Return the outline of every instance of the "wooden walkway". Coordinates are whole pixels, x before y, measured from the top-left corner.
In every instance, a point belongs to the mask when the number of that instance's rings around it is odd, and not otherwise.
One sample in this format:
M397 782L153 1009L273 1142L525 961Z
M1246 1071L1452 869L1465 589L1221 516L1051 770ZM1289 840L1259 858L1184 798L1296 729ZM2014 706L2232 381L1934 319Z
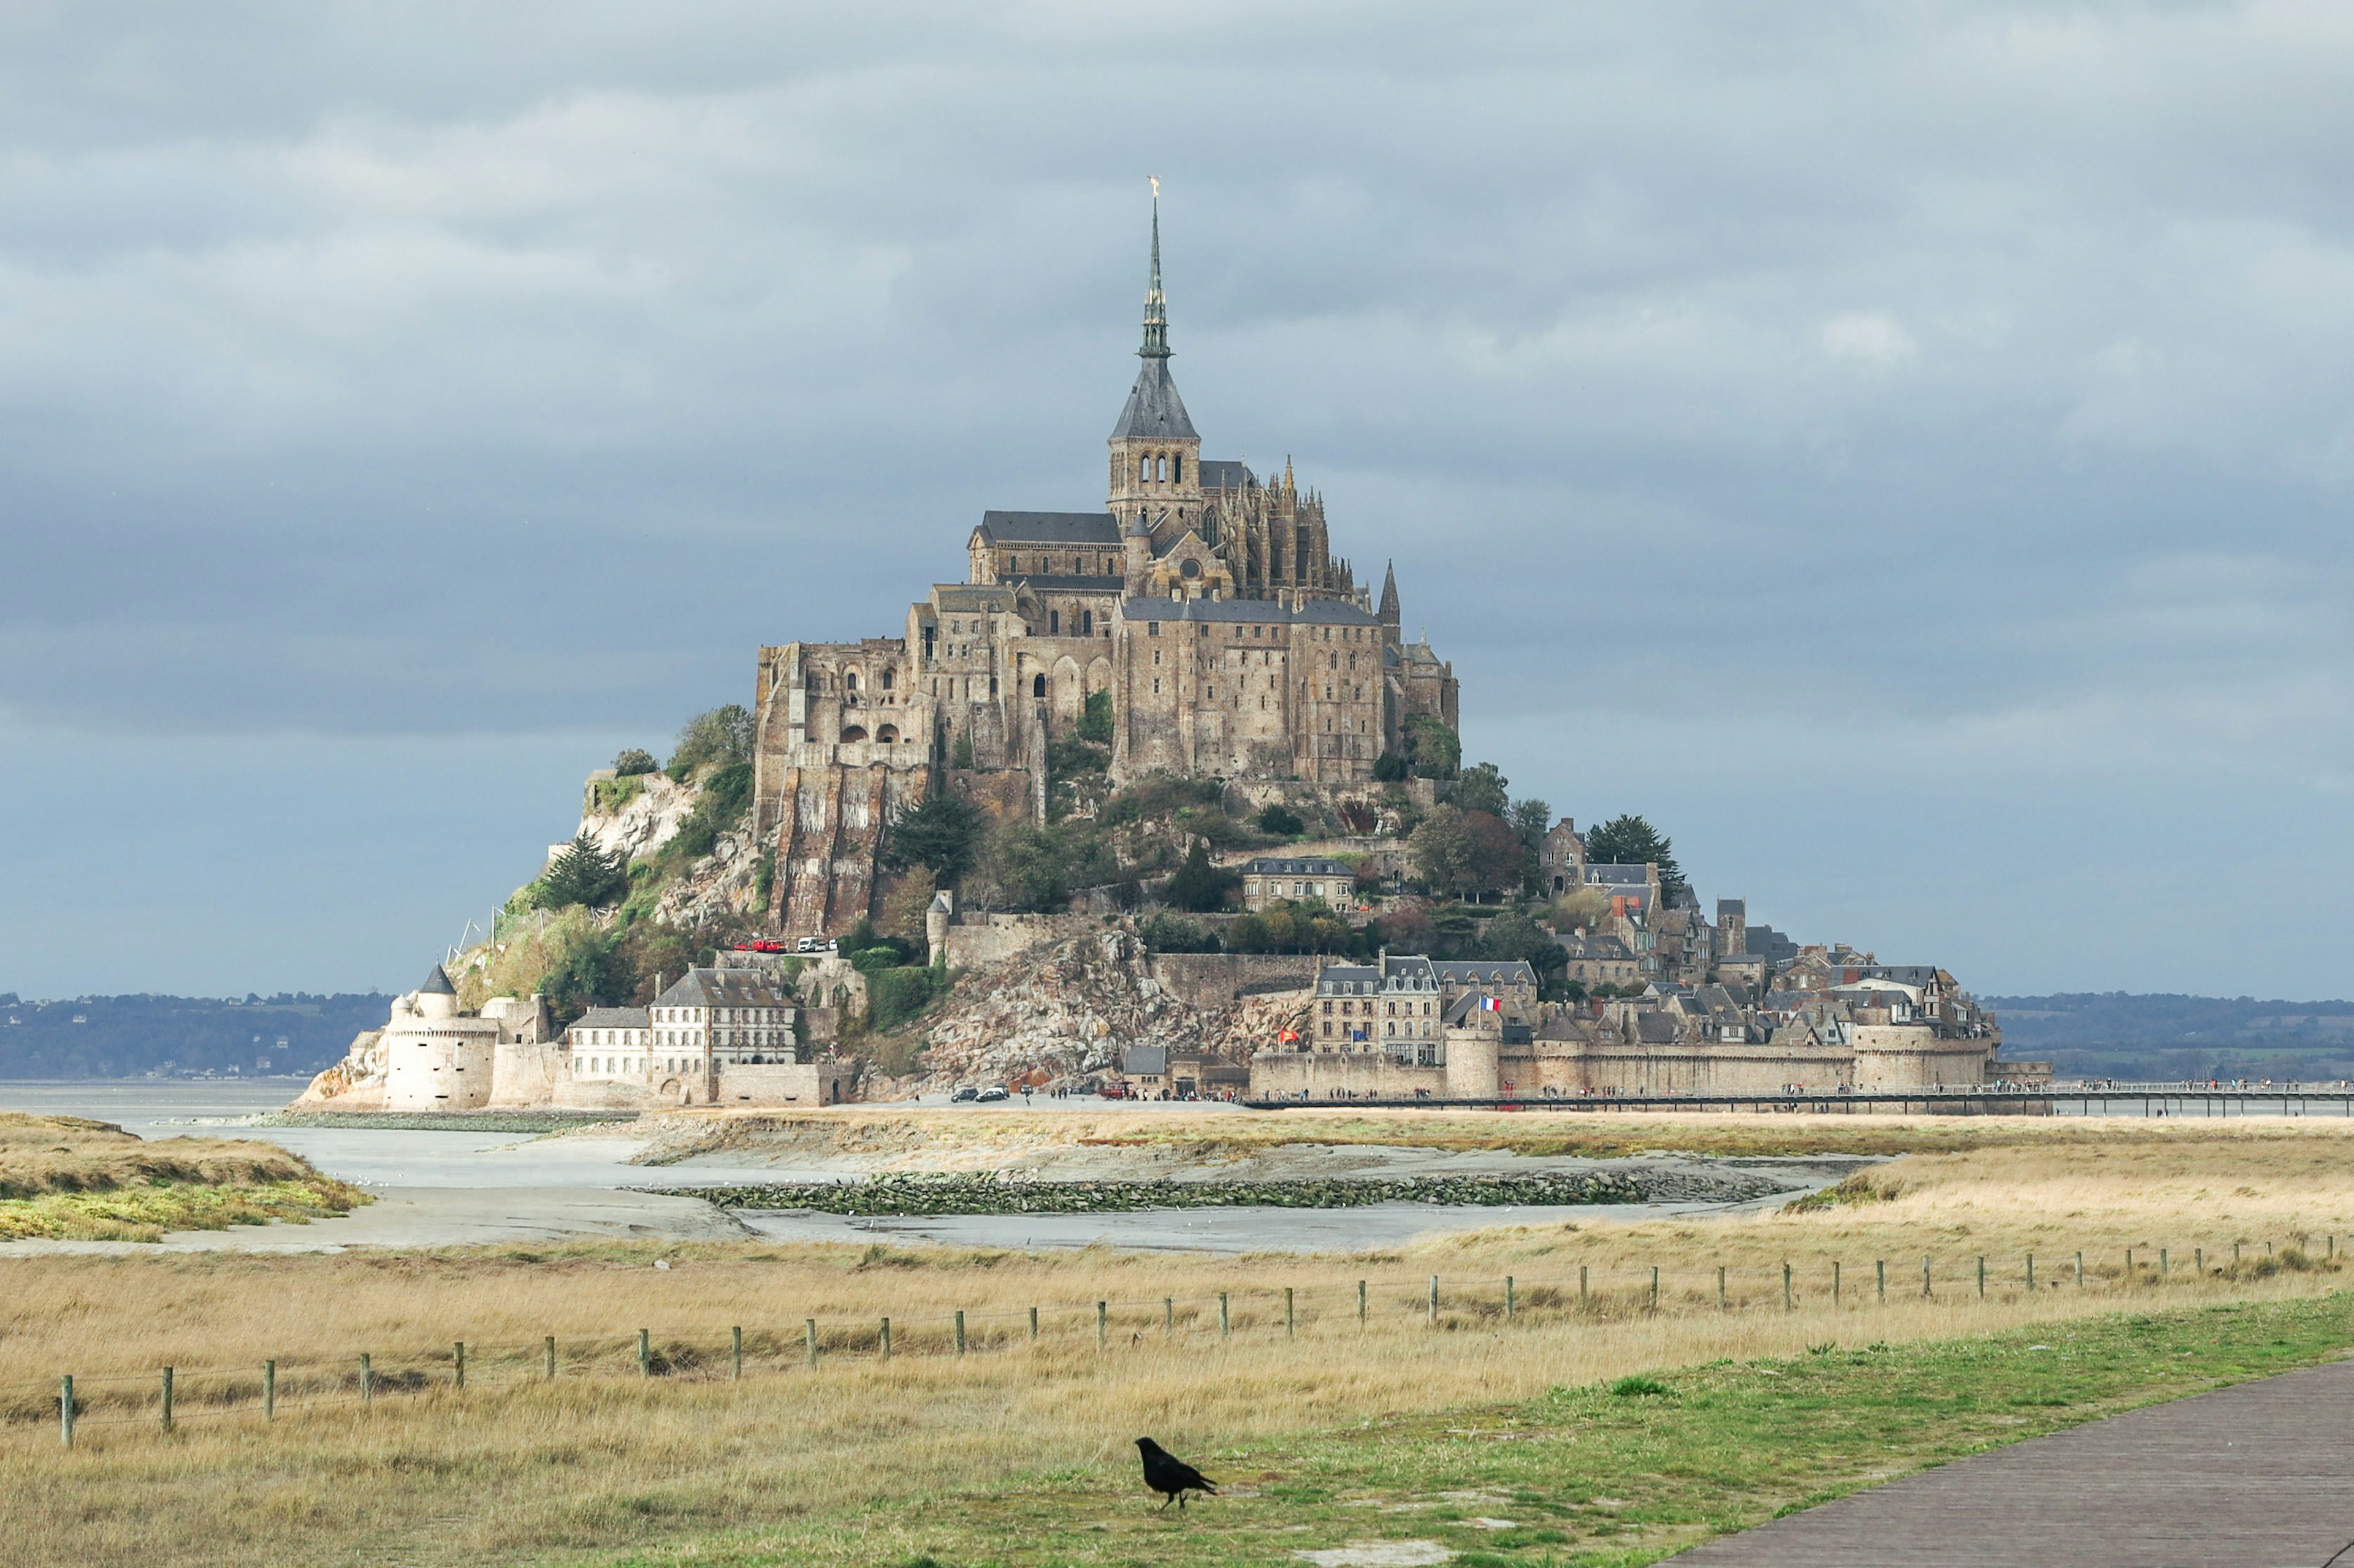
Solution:
M1702 1546L1671 1559L1678 1568L2354 1568L2354 1362L2335 1362L2127 1413L1925 1471Z

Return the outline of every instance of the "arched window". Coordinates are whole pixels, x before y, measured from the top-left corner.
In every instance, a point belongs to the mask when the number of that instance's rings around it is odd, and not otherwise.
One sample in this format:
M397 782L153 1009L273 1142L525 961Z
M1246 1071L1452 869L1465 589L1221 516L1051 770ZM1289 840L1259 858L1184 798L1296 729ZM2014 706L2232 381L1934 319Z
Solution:
M1043 673L1034 676L1032 684L1034 697L1042 698L1046 695L1046 677Z
M1165 454L1158 456L1156 462L1155 481L1165 482L1168 478L1168 460Z
M1138 476L1140 483L1150 482L1151 475L1151 461L1150 455L1139 457L1139 468Z
M845 689L850 692L856 692L859 688L858 674L854 670L845 673L844 678Z
M1172 482L1182 483L1182 454L1173 454L1171 460L1171 474Z
M898 733L894 726L885 725L878 727L875 736L876 742L884 744L896 744L899 738Z
M868 739L867 730L859 726L854 725L843 728L840 738L843 743L863 742Z
M895 671L886 668L881 674L880 683L882 689L888 691L894 689L895 683Z

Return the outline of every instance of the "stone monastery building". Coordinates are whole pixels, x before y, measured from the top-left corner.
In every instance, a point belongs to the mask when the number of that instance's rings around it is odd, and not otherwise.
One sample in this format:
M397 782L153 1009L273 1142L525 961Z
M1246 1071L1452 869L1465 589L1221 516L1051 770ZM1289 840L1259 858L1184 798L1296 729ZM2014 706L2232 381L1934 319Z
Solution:
M935 779L998 808L1044 812L1047 743L1079 724L1092 697L1108 701L1113 739L1108 775L1116 786L1151 772L1336 785L1363 782L1414 714L1458 725L1458 683L1427 643L1405 641L1394 572L1376 602L1330 546L1323 501L1291 473L1264 480L1238 461L1203 458L1201 440L1172 378L1155 202L1140 371L1108 440L1105 506L1097 512L987 511L967 538L967 581L933 586L896 636L843 643L791 642L760 650L756 691L756 835L778 843L769 915L789 937L837 931L870 910L878 840L891 816L921 800Z

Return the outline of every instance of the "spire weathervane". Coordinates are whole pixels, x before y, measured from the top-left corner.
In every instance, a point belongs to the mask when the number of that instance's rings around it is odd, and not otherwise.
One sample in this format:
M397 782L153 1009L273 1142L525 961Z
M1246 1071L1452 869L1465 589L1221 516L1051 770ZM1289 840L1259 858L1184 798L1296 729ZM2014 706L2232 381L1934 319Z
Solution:
M1158 221L1158 175L1149 175L1152 192L1150 277L1146 300L1142 345L1139 356L1166 359L1172 351L1168 348L1165 299L1162 288Z

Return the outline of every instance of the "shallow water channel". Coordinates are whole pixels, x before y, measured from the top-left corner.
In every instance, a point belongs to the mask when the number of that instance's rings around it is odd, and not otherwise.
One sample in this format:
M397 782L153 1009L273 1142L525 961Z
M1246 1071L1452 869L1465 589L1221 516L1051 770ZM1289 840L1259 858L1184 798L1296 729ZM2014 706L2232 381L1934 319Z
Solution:
M706 1240L758 1235L800 1241L892 1241L1011 1248L1119 1247L1213 1252L1348 1250L1394 1245L1419 1234L1493 1226L1747 1212L1758 1203L1672 1202L1599 1205L1447 1205L1394 1202L1331 1210L1246 1206L1059 1214L873 1216L716 1208L699 1200L630 1190L743 1185L748 1175L743 1164L673 1163L652 1169L628 1162L640 1145L628 1135L551 1138L518 1133L247 1126L247 1118L281 1107L301 1089L298 1081L201 1082L132 1080L72 1083L0 1082L0 1109L86 1117L116 1123L140 1137L227 1136L269 1139L300 1153L323 1171L370 1191L379 1201L348 1216L312 1224L176 1234L161 1245L171 1250L285 1251L616 1237ZM0 1257L10 1252L154 1250L122 1243L0 1243ZM1851 1164L1788 1173L1801 1186L1762 1202L1772 1203L1838 1179ZM843 1172L763 1167L759 1179L780 1181L840 1179Z

